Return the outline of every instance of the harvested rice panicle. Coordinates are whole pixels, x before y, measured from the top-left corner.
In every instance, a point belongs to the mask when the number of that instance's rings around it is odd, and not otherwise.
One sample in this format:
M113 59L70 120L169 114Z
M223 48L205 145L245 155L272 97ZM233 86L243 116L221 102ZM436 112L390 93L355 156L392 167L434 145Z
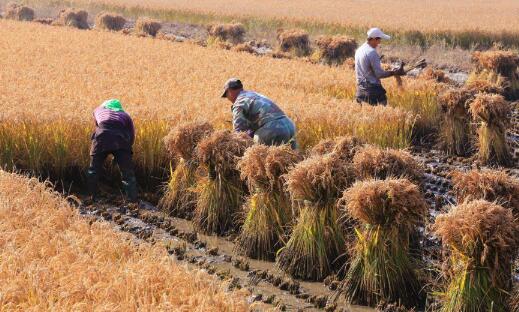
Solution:
M187 161L193 161L196 155L196 147L201 140L211 134L214 130L213 126L209 123L205 121L194 121L181 124L173 129L164 139L164 142L169 153L173 157L180 157Z

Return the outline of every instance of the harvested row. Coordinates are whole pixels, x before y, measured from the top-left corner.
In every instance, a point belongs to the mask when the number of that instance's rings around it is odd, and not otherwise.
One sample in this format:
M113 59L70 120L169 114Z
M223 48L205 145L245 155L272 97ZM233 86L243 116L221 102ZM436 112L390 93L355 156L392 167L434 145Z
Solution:
M73 310L80 306L86 306L109 310L167 310L174 308L192 311L248 311L243 293L226 293L207 273L188 271L173 260L163 247L135 243L130 236L115 232L108 224L83 219L68 203L46 185L35 180L0 171L0 212L1 258L0 275L2 296L0 303L3 308L9 310L29 310L33 309L54 310Z

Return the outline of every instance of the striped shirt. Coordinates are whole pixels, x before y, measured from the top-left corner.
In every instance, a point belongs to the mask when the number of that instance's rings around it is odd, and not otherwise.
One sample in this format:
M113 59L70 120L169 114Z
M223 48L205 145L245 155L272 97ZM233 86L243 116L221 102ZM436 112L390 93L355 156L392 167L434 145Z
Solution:
M118 112L99 106L93 113L96 125L96 129L93 138L99 146L101 150L105 151L110 150L115 150L123 148L130 149L134 142L135 138L135 130L133 122L130 116L125 112Z

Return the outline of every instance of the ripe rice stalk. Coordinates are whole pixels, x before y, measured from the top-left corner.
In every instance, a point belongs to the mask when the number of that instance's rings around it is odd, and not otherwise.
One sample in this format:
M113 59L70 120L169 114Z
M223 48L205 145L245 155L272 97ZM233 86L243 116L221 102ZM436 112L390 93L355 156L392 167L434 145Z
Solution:
M228 42L234 45L238 44L243 42L246 31L244 26L240 23L230 23L228 24L216 24L208 26L208 30L209 36L224 42Z
M505 88L507 87L506 81L500 76L497 81L493 81L487 78L488 75L484 74L478 74L472 73L467 80L464 87L474 95L478 93L492 93L497 94L504 95Z
M457 89L452 88L447 90L440 95L438 100L443 116L440 127L440 138L439 143L443 150L452 155L465 156L469 154L471 150L471 137L470 116L468 110L468 103L473 97L472 92L466 89Z
M347 58L354 57L355 51L357 48L357 43L355 39L344 36L322 36L316 40L316 44L319 49L319 59L323 62L330 65L341 65Z
M155 20L145 17L139 17L136 22L135 25L135 32L140 36L148 36L155 37L159 31L162 27L162 25L160 21Z
M59 26L66 26L81 29L90 29L88 22L88 12L83 10L79 10L72 8L68 8L60 11L57 18L52 22L52 25Z
M439 83L447 83L447 84L452 82L448 77L444 71L440 70L436 70L430 67L427 68L426 68L420 73L419 77L426 80L430 80L435 81Z
M423 176L423 170L416 160L407 152L401 150L391 149L383 149L373 146L365 146L358 151L353 158L353 163L357 176L362 179L385 179L393 177L407 178L416 183L420 183Z
M299 57L304 56L308 56L311 52L310 41L308 33L306 31L299 29L295 29L287 30L279 29L277 33L277 39L279 44L279 48L281 52L287 52Z
M11 2L6 5L4 12L4 18L9 19L21 21L31 21L33 20L35 15L33 9L29 7L12 2Z
M197 188L198 197L195 209L194 222L196 227L204 233L224 234L230 230L236 230L235 226L237 222L236 215L242 206L245 194L243 185L239 177L239 172L236 168L239 157L242 157L248 147L252 146L252 140L247 134L234 132L227 130L214 131L209 137L203 139L198 145L196 149L198 159L208 168L209 174L209 178L199 184Z
M374 306L381 301L404 304L407 308L419 306L424 298L421 281L415 272L419 266L414 258L410 256L409 247L410 236L416 232L416 228L423 223L428 212L427 205L417 186L406 179L393 179L389 180L371 180L355 183L352 187L345 191L340 204L346 215L351 217L360 224L355 230L357 238L353 252L353 259L341 288L341 292L349 302Z
M292 220L292 215L290 201L282 186L282 177L300 158L299 154L287 146L276 146L254 145L248 149L240 160L238 164L242 179L246 180L249 187L250 196L247 201L244 208L246 215L242 229L235 246L235 252L255 259L268 260L274 260L277 250L282 246L286 225Z
M502 96L493 94L478 94L470 105L470 112L474 120L479 122L478 136L479 158L483 163L491 165L500 165L507 166L511 164L511 156L506 139L506 131L510 124L511 106Z
M511 209L515 216L519 216L519 180L510 176L503 171L491 170L472 170L465 172L457 171L451 172L453 186L453 190L457 198L458 203L470 202L471 201L481 199L491 202L495 202L506 208Z
M295 205L299 208L297 220L291 231L290 237L286 245L278 253L278 266L284 271L294 277L309 280L321 280L343 265L337 258L344 253L344 237L338 221L336 202L342 190L348 187L354 180L354 171L351 165L339 157L329 154L324 156L315 156L298 163L286 176L286 186Z
M484 52L477 51L472 54L472 60L476 65L477 69L482 70L486 70L495 72L507 78L512 78L516 74L519 63L519 56L516 52L510 51L494 50L489 51L482 51Z
M170 176L169 181L164 188L164 194L159 203L159 208L174 216L191 219L193 214L196 202L196 193L194 190L197 180L197 172L199 168L195 154L196 147L199 142L213 132L213 128L211 124L207 122L200 121L198 122L188 122L180 125L173 129L164 139L164 143L171 158L177 162L175 169L170 168Z
M441 294L442 304L441 311L445 312L474 311L509 311L507 304L511 287L512 262L517 253L519 243L518 226L514 220L511 210L484 200L477 200L453 207L451 211L438 216L434 226L436 234L440 237L444 245L450 247L450 269L449 276L446 276L447 284Z
M231 50L237 52L243 52L253 54L257 53L256 52L253 47L250 43L241 43L232 47Z
M519 99L519 74L517 71L519 64L519 54L512 51L508 51L492 50L494 51L474 52L472 56L472 60L476 65L476 69L474 74L483 77L493 83L497 83L501 82L504 86L504 90L503 94L507 99L512 100Z
M336 143L333 139L323 139L317 144L310 149L309 154L311 156L322 156L324 155L332 152L334 148Z
M96 29L99 29L113 31L119 31L123 29L127 21L126 20L123 16L115 13L101 12L96 16L95 21L95 25Z

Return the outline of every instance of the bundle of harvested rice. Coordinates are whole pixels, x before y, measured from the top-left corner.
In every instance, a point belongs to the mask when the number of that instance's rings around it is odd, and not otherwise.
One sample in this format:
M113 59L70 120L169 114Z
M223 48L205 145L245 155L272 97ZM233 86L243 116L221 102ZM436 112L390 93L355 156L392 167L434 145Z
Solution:
M72 8L68 8L60 11L57 18L53 21L52 25L59 26L67 26L76 28L81 29L89 29L90 27L88 23L88 13L83 10L77 10Z
M238 164L242 179L247 181L251 195L248 199L245 206L246 216L242 229L235 246L235 252L255 259L268 260L274 260L276 251L281 247L286 225L291 219L291 209L289 198L282 188L281 178L300 158L299 154L287 146L275 146L255 145L246 151Z
M344 36L322 36L316 40L316 44L319 48L319 56L322 61L328 64L341 65L348 57L353 57L357 48L357 43L355 39Z
M206 233L210 233L223 234L231 230L236 223L236 214L242 206L244 195L244 189L243 184L240 180L240 176L239 172L236 168L239 157L242 157L248 147L252 146L253 141L247 134L243 133L233 132L229 130L221 130L213 132L209 137L203 139L198 145L196 149L198 159L209 169L209 177L200 183L197 188L198 197L195 210L194 222L196 227L200 230Z
M473 97L472 92L466 89L451 88L440 94L438 101L443 115L440 127L440 144L443 150L452 155L465 156L469 154L471 149L471 137L470 116L468 110L468 103Z
M440 215L436 218L435 227L436 234L442 239L443 244L450 247L451 255L449 261L451 267L443 295L443 305L441 311L449 312L470 311L508 311L507 303L511 286L511 267L519 246L519 229L514 220L511 210L483 200L477 200L454 207L449 213Z
M483 163L491 165L500 165L507 166L511 164L511 156L506 139L506 131L510 124L511 106L501 95L489 94L478 94L470 105L470 112L474 120L479 121L478 137L479 157Z
M282 30L278 30L277 38L279 45L280 51L285 52L293 53L297 56L308 56L311 52L310 41L308 33L306 31L298 29L286 30Z
M416 183L421 182L423 175L423 170L416 160L407 152L401 150L391 149L383 149L373 146L365 146L358 151L353 158L353 164L359 178L364 179L369 179L373 178L380 179L384 179L393 177L397 178L398 177L407 178Z
M437 70L430 67L426 68L420 73L419 77L426 80L430 80L435 81L441 83L451 83L451 81L445 73L445 72L441 70Z
M309 154L311 156L322 156L324 155L332 152L336 144L336 142L332 139L324 139L310 149Z
M9 19L21 21L32 21L34 18L34 10L26 6L20 5L16 3L11 2L6 5L4 13L4 18Z
M45 25L51 25L53 23L54 19L52 18L36 18L38 19L34 19L33 22L38 23Z
M285 247L278 252L278 266L293 277L309 280L321 280L334 271L342 266L342 262L337 258L345 252L344 237L338 221L338 215L336 203L342 191L354 181L354 171L351 165L342 159L331 154L323 156L315 156L298 163L286 176L286 185L292 199L299 209L299 215L295 224L292 228L290 238Z
M470 76L476 76L480 79L485 79L493 83L498 83L504 86L503 95L510 100L514 100L519 98L519 74L517 71L519 64L519 54L512 51L488 51L484 52L473 52L473 62L476 63L476 71Z
M493 50L491 51L485 51L483 52L477 51L472 54L472 59L475 64L479 70L486 70L495 72L505 77L510 78L516 74L517 68L519 65L519 56L516 52L510 51Z
M482 199L491 202L496 202L504 207L512 210L515 216L519 216L519 180L510 176L503 171L489 170L471 170L467 172L455 171L451 173L452 178L453 188L459 203L467 202L479 199Z
M164 139L164 143L168 152L173 159L177 161L175 169L170 168L170 179L168 183L165 187L165 192L159 203L160 208L171 215L183 218L192 218L196 202L196 193L194 189L198 180L197 172L198 166L195 150L199 142L213 132L213 128L210 123L202 122L189 122L178 126L169 133Z
M474 95L478 93L491 93L504 95L504 90L506 86L504 81L493 82L474 75L471 75L467 81L466 80L465 88L469 91Z
M126 20L123 16L115 13L101 12L96 16L95 23L95 28L100 29L112 31L119 31L123 29L127 21Z
M400 303L409 308L418 305L423 297L421 290L422 286L415 272L417 265L409 253L409 245L410 235L416 231L417 226L423 224L428 211L426 203L417 186L406 179L393 179L391 180L372 180L356 183L345 192L340 203L346 214L352 217L361 224L356 230L357 239L352 261L342 286L341 291L350 302L375 306L381 300L392 303Z
M207 28L209 35L219 40L228 42L234 44L238 44L243 42L246 31L244 26L239 23L232 23L228 24L217 24L211 25Z
M135 25L135 31L138 35L143 36L150 36L155 37L160 29L162 28L162 26L161 22L145 17L139 17L136 22Z
M240 43L242 44L238 44L232 47L231 50L237 52L244 52L252 54L256 53L256 52L251 44L247 43Z

